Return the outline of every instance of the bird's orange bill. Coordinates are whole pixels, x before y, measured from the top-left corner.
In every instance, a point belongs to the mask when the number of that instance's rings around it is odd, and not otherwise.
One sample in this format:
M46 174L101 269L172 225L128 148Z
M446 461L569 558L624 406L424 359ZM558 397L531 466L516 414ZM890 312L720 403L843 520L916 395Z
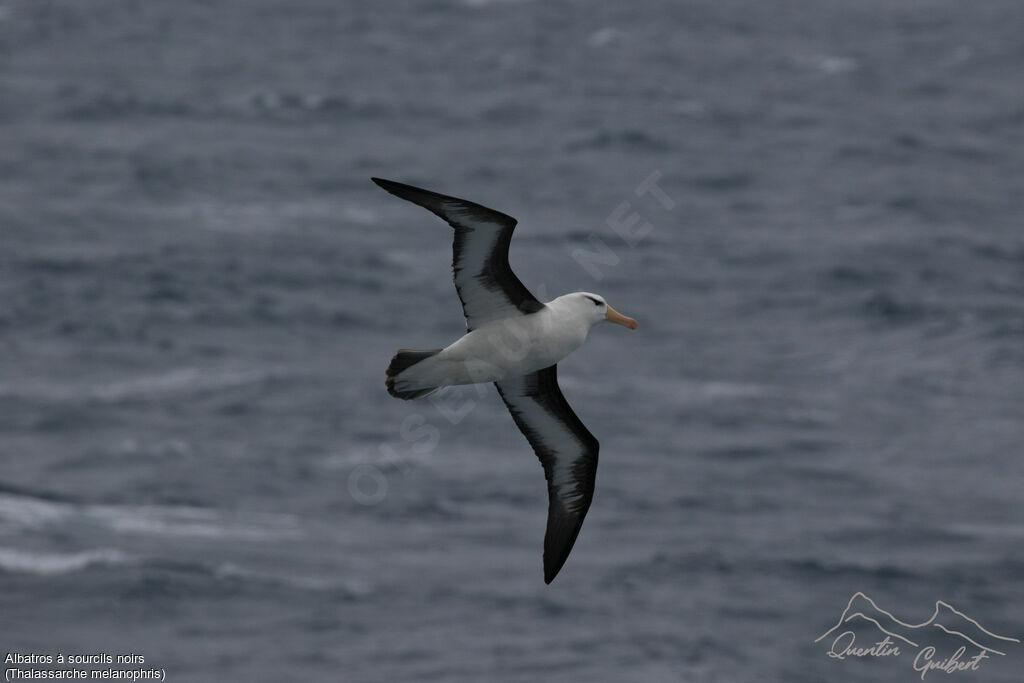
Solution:
M638 327L637 321L629 317L623 315L608 305L605 319L610 322L616 323L624 326L632 330L636 330Z

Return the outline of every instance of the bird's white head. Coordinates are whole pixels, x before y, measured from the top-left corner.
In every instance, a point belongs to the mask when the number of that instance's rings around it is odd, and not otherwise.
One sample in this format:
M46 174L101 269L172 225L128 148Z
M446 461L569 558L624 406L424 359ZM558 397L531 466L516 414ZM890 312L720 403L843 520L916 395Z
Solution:
M558 298L569 308L589 321L591 325L599 322L606 321L622 325L635 331L638 327L637 321L620 313L606 303L602 296L586 292L575 292Z

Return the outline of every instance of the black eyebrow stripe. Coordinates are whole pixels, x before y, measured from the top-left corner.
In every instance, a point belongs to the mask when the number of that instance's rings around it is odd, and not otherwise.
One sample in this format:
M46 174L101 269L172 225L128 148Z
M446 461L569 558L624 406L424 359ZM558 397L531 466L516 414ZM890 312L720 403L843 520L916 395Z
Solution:
M587 295L583 295L587 298L595 303L595 305L600 305L602 302L599 300L594 298Z

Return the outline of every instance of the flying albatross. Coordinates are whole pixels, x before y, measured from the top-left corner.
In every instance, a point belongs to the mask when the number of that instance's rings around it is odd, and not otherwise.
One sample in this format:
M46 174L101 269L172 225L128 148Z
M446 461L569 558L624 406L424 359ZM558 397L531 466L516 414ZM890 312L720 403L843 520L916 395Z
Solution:
M398 350L386 370L386 387L391 396L407 400L424 398L446 386L494 382L512 417L542 463L548 484L549 506L543 556L545 584L552 581L563 566L573 546L592 500L600 444L567 403L557 384L556 363L583 344L591 326L605 320L636 330L638 322L617 312L600 296L582 291L564 295L545 304L537 300L510 269L507 255L516 220L508 215L468 201L392 181L372 178L382 189L431 211L454 227L453 262L454 281L467 322L467 334L441 350Z

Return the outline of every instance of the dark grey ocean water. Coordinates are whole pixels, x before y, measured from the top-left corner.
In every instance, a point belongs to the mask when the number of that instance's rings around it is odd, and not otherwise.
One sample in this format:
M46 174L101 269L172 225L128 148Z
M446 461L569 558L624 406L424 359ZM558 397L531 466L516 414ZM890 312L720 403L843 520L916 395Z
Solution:
M0 652L141 653L173 681L916 681L910 658L831 660L815 638L833 625L856 590L906 622L924 622L943 599L996 633L1024 637L1024 228L1024 7L1018 1L695 2L455 2L0 0ZM543 300L573 290L594 290L641 323L638 333L602 326L559 368L563 392L603 445L595 501L571 558L551 587L542 582L541 549L546 501L542 470L493 390L464 392L445 404L397 402L385 393L383 371L395 349L442 347L465 330L449 275L451 230L429 214L379 191L371 174L421 185L497 207L521 220L510 258L521 279ZM925 680L1021 681L1024 645L1010 645L976 671L928 674ZM652 227L629 246L606 222L635 214ZM577 250L602 253L599 280L572 256ZM634 192L652 173L668 199Z

